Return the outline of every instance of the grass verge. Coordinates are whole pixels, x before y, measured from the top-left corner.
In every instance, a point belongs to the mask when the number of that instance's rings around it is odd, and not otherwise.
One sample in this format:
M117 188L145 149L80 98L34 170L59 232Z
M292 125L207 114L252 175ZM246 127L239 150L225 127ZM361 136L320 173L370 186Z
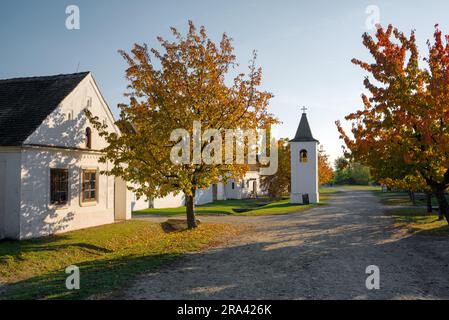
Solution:
M407 192L394 191L384 192L378 191L374 194L379 197L382 204L392 206L412 206L413 204ZM421 193L417 193L415 197L416 206L426 206L427 202L425 195ZM438 206L438 202L436 198L432 196L432 206ZM449 201L449 195L446 195L446 197Z
M381 189L381 187L380 186L362 185L343 185L340 187L342 187L347 190L358 191L380 191Z
M160 266L187 252L198 251L223 240L237 235L241 230L235 226L220 224L201 224L197 229L170 233L166 233L159 224L142 221L128 221L120 223L81 230L35 240L17 241L6 241L0 242L0 283L7 283L7 290L0 295L0 299L84 299L94 295L101 295L111 292L120 288L139 274ZM70 265L77 265L80 269L81 289L70 291L66 289L65 284L66 277L65 268Z
M278 201L271 201L267 198L261 198L259 199L227 200L214 202L198 206L197 205L194 212L198 215L224 215L247 216L274 215L280 215L303 211L318 205L312 204L307 205L297 204L291 204L289 199L285 199ZM186 214L185 207L183 206L176 208L148 209L132 212L136 216L150 215L167 216L177 216ZM326 204L330 195L340 192L338 189L328 188L320 189L320 205Z
M305 205L291 204L289 199L279 201L269 202L265 199L247 199L245 200L231 200L217 201L203 205L196 206L195 211L196 215L223 215L246 216L269 215L289 214L288 213L303 211L314 206L313 204ZM173 216L184 215L186 214L185 207L179 207L177 208L149 209L133 212L135 216L144 215Z
M420 208L396 208L388 211L388 214L393 217L397 226L407 228L410 233L418 233L423 235L444 236L449 236L449 226L446 220L438 221L438 215L426 213L426 209Z

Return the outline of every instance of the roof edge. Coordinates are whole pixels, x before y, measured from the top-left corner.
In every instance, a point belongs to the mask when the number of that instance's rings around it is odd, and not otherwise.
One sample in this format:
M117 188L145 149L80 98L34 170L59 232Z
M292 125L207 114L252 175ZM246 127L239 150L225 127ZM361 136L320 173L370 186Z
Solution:
M41 76L36 76L22 77L8 78L0 79L0 82L3 83L12 82L10 83L17 82L23 82L32 81L45 80L51 78L59 77L72 76L84 75L86 76L92 72L89 71L83 71L85 72L81 72L62 74L49 75Z

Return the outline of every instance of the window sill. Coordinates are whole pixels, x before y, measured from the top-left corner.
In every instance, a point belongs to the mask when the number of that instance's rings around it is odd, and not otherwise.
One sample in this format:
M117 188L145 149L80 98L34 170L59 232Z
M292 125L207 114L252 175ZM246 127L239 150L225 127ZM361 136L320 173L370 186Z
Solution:
M61 210L65 210L70 208L70 204L59 205L49 204L48 207L48 209L53 210L57 210L55 211Z
M91 207L99 205L97 204L99 203L95 200L96 201L91 201L81 202L80 205L82 207Z

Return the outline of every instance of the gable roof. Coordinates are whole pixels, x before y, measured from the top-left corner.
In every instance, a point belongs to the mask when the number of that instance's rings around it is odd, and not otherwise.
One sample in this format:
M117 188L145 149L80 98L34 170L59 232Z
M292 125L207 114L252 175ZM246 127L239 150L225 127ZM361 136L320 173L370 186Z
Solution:
M303 113L294 139L290 140L290 142L320 142L314 138L313 137L307 118L306 113Z
M55 75L51 76L19 78L0 80L0 146L20 146L40 125L76 87L90 72L82 72L80 73Z

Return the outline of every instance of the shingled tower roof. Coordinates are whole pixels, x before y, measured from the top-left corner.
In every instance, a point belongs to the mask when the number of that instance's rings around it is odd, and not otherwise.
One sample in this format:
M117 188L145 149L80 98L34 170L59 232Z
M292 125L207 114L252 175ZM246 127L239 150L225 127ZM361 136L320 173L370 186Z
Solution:
M311 131L307 118L306 114L307 113L303 112L295 137L289 142L320 142L314 138Z

